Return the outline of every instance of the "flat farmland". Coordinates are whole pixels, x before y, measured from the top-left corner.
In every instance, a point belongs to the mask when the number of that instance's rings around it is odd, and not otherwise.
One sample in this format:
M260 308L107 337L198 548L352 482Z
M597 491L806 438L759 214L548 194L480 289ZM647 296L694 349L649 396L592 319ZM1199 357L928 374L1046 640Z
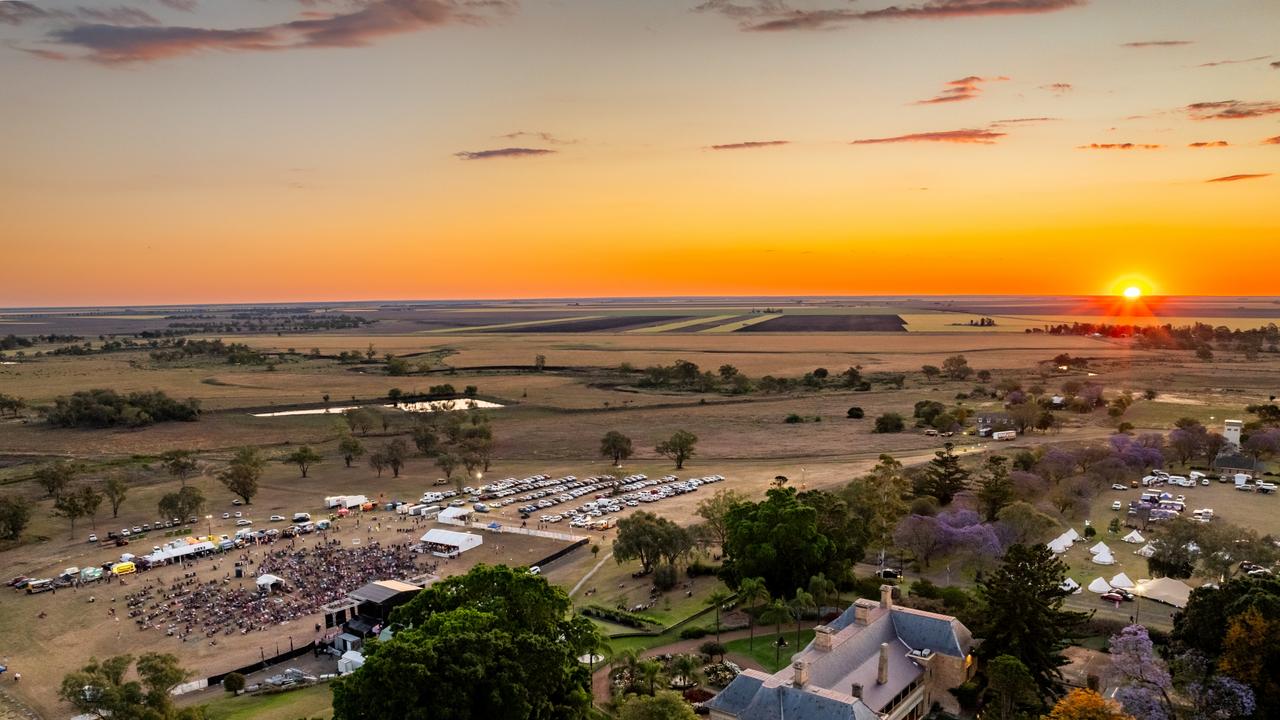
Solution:
M891 332L904 330L902 318L895 314L857 315L851 314L829 315L808 314L804 315L787 314L775 316L771 320L742 327L736 332L781 332L800 333L823 332Z

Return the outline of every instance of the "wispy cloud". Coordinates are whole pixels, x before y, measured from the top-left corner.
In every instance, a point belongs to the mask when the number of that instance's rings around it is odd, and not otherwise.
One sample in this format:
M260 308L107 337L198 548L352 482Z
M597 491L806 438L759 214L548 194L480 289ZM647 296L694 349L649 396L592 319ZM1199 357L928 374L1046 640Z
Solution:
M1078 146L1077 149L1096 150L1153 150L1162 148L1164 146L1157 144L1143 144L1137 143L1125 142L1123 143L1094 143Z
M750 141L711 145L707 149L716 150L731 150L754 149L776 146L787 145L791 141L783 140L770 140L768 141Z
M76 12L79 17L94 22L106 23L116 25L159 25L160 21L142 9L126 6L96 8L88 7L79 7Z
M983 83L1010 80L1006 76L990 77L969 76L960 79L947 82L943 90L933 98L918 101L914 104L938 104L970 100L981 94Z
M1184 108L1195 120L1204 120L1241 119L1260 117L1280 113L1280 103L1269 101L1257 101L1253 102L1233 100L1194 103Z
M539 131L525 131L521 130L498 136L498 138L512 140L524 138L528 138L537 139L550 144L561 145L575 144L577 140L560 138L552 133Z
M1197 67L1214 67L1224 65L1239 64L1255 62L1268 59L1270 55L1241 59L1231 59L1208 62L1200 64Z
M1153 40L1149 41L1139 41L1123 43L1121 47L1138 48L1165 47L1183 46L1193 44L1195 41L1183 40Z
M1059 121L1061 118L1047 117L1026 117L1024 118L1017 118L997 120L991 123L989 127L1000 127Z
M555 150L539 148L509 147L505 148L490 149L477 151L463 151L455 153L455 157L465 160L480 160L510 158L521 158L541 156L557 153Z
M1229 142L1222 140L1216 141L1203 141L1193 142L1188 145L1188 147L1195 148L1206 148L1229 147Z
M1263 140L1263 144L1274 145L1280 145L1280 135L1272 137Z
M1270 66L1274 69L1280 69L1280 61L1275 61L1270 63Z
M1259 173L1257 174L1237 174L1214 178L1204 181L1207 183L1219 183L1232 182L1270 177L1272 173Z
M64 16L65 12L49 10L22 0L0 0L0 23L17 26L32 21Z
M1040 89L1059 95L1067 93L1073 90L1074 86L1070 83L1060 82L1040 86Z
M194 12L198 4L198 0L158 0L161 4L172 9L185 12Z
M296 48L362 47L386 36L416 32L448 24L484 22L486 13L509 11L514 0L359 0L346 12L305 16L291 21L265 26L225 29L179 26L138 26L107 23L82 24L53 31L52 38L66 45L87 51L86 59L105 64L113 64L152 61L206 51L242 52L247 51L275 51Z
M908 5L893 5L875 10L854 10L843 7L808 9L793 8L784 0L706 0L694 9L700 12L715 12L738 21L742 30L753 31L820 30L860 21L888 19L942 19L975 16L1035 14L1053 12L1084 5L1086 0L927 0Z
M854 145L922 142L936 142L962 144L995 144L998 138L1005 137L1007 133L999 132L989 129L961 129L959 130L926 132L879 138L858 139L850 143Z

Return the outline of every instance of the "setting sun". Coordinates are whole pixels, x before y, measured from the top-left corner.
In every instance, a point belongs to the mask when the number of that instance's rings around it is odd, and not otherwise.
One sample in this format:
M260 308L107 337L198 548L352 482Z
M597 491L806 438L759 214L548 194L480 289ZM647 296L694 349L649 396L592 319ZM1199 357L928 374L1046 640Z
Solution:
M1123 296L1128 299L1136 299L1142 296L1141 289L1136 286L1129 286L1123 290Z

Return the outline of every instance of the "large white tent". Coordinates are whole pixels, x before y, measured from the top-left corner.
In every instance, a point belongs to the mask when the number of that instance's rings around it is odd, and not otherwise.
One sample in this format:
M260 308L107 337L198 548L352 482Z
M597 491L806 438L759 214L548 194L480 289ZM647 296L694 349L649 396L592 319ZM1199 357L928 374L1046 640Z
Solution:
M1110 549L1105 543L1100 541L1100 542L1090 548L1090 553L1096 555L1101 553L1105 553L1110 554Z
M1088 589L1092 592L1099 594L1107 592L1111 589L1110 585L1101 577L1097 577L1088 585Z
M1122 538L1123 542L1134 544L1145 543L1145 538L1135 529Z
M1149 558L1154 554L1155 550L1154 546L1148 543L1134 553L1140 556Z
M432 554L441 557L454 557L466 551L481 545L483 541L482 537L476 534L433 528L421 537L421 541Z
M1080 536L1074 528L1069 528L1062 536L1067 538L1073 542L1080 538Z
M256 580L256 585L259 590L274 590L277 586L284 587L286 583L285 579L270 573L258 576Z
M1133 582L1123 571L1113 577L1110 582L1110 585L1114 588L1122 588L1127 589L1135 587Z
M1061 585L1061 588L1066 591L1071 592L1074 594L1081 592L1081 586L1073 578L1067 577Z
M1115 564L1114 558L1109 550L1097 553L1093 556L1092 561L1093 563L1101 565L1110 565Z
M1159 578L1144 581L1136 586L1133 591L1137 595L1171 605L1177 608L1185 608L1192 588L1182 581L1170 578Z
M1046 544L1053 554L1061 554L1066 552L1070 548L1072 543L1069 539L1065 539L1062 535Z

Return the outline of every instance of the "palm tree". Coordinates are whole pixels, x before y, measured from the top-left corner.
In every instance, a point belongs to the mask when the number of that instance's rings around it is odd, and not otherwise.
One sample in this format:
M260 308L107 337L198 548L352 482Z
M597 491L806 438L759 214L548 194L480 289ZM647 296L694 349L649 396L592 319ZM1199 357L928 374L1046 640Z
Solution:
M716 640L719 644L721 630L720 615L723 605L730 600L733 596L724 590L716 590L706 599L705 604L715 609L715 624Z
M800 650L800 642L801 622L805 612L811 610L816 611L817 607L813 595L805 590L797 590L794 598L790 601L789 606L795 617L796 623L796 649Z
M744 606L750 608L760 604L770 602L772 598L762 578L744 578L739 584L738 595ZM754 635L754 617L748 609L749 626L750 630L749 651L753 649Z
M670 668L673 674L678 677L682 677L691 685L695 686L699 683L697 677L701 664L699 660L696 656L689 654L681 654L674 657L670 663Z
M638 682L640 661L638 653L634 648L628 648L614 655L611 660L611 664L614 668L621 666L626 670L628 678L627 687L634 687Z
M838 595L837 588L834 582L826 577L824 573L818 573L810 578L808 590L820 607L826 605L828 601L835 597L838 605Z
M782 623L790 621L792 614L787 605L781 600L774 600L766 606L760 614L760 620L766 623L775 624L775 667L780 663L780 650L783 639L781 629Z
M650 695L656 695L656 683L662 672L662 667L658 662L651 660L645 660L640 662L639 669L640 674L648 684Z

